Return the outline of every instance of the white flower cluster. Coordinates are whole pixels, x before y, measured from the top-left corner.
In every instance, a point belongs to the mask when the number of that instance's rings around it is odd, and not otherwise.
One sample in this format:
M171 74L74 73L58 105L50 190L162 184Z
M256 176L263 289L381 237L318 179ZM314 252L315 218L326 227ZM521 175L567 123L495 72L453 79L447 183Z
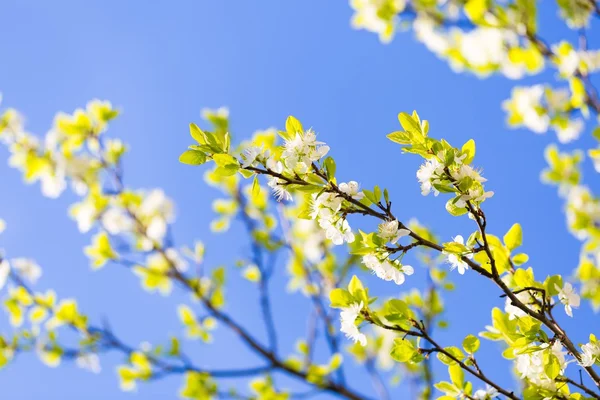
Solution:
M370 269L377 277L386 281L393 281L397 284L400 285L404 283L407 275L411 276L414 272L413 266L407 265L403 265L397 261L392 261L386 258L380 259L376 254L369 254L363 256L362 260L366 267Z
M0 290L5 286L11 273L12 272L17 275L22 279L33 284L35 284L42 275L42 271L39 265L34 260L23 258L14 258L9 261L4 258L0 263Z
M455 203L456 206L462 208L466 206L466 202L469 201L480 203L493 196L494 192L490 191L485 192L482 185L476 185L475 187L468 189L466 193L463 193ZM450 171L453 179L459 184L466 178L470 179L474 182L482 183L488 181L480 175L481 174L470 166L463 163L458 169L452 170Z
M322 142L317 141L315 132L310 129L305 132L296 132L293 138L290 138L285 141L283 151L279 160L270 155L269 151L254 145L250 145L243 150L241 168L245 168L255 167L259 164L263 165L271 172L282 175L297 176L301 176L309 173L312 167L313 163L318 161L328 153L330 148ZM268 185L273 191L278 200L292 200L292 196L287 189L288 181L281 177L270 175L268 178Z
M591 234L589 228L591 226L600 226L600 201L594 197L590 190L587 186L577 185L563 189L567 192L567 198L566 215L569 228L572 234L580 240L585 240L589 238ZM586 224L581 222L586 220Z
M303 133L297 132L293 139L286 140L281 158L286 168L291 171L300 174L304 174L310 171L312 163L318 161L328 153L330 148L322 142L316 141L316 134L310 129Z
M560 370L560 374L563 374L568 364L566 360L566 354L560 342L556 341L551 346L545 343L540 346L543 350L522 354L518 354L516 358L516 368L522 379L526 379L531 383L539 387L552 391L556 391L557 387L555 381L547 375L545 368L546 364L543 360L547 359L548 354L555 356L558 361Z
M105 131L109 120L115 117L118 113L109 102L95 100L88 103L85 109L78 109L71 115L60 113L55 117L53 127L47 134L43 142L28 133L24 129L22 117L12 109L5 111L0 118L3 129L0 133L0 140L9 147L10 152L9 165L22 171L27 183L39 181L43 195L52 198L58 198L66 188L69 179L74 191L80 195L85 195L91 186L98 182L98 173L102 166L100 158L109 163L116 163L121 154L125 151L125 146L119 140L107 141L107 149L101 149L99 135Z
M424 43L428 49L442 58L447 58L452 69L457 72L461 72L467 69L483 77L497 71L512 79L518 79L524 76L528 70L526 64L521 62L515 62L509 55L509 48L519 47L519 38L517 33L509 30L490 27L480 27L467 31L457 28L445 30L439 28L437 24L428 17L419 17L413 24L417 39Z
M408 265L404 265L398 260L394 260L390 259L390 252L385 249L378 251L374 249L373 253L369 254L363 255L362 260L363 264L368 268L379 278L388 281L393 281L399 285L404 283L407 275L411 276L414 272L413 266ZM382 239L385 243L389 243L396 244L401 237L407 236L411 233L408 229L400 228L400 224L398 220L383 221L378 227L377 236Z
M419 169L416 174L419 182L421 186L421 191L422 195L426 196L433 190L435 196L439 195L439 191L434 188L433 184L439 184L440 180L444 173L444 165L439 162L437 158L433 158L426 161Z
M494 192L490 191L485 191L482 183L488 181L481 176L480 172L466 164L461 164L467 154L464 154L460 157L455 157L454 162L459 165L450 169L450 176L458 186L464 179L468 179L472 182L480 183L477 185L472 185L460 195L454 204L460 208L464 208L468 200L476 203L480 203L493 196ZM434 195L438 196L439 192L434 185L442 184L442 180L447 179L444 169L444 164L438 160L445 158L442 152L433 158L427 160L420 167L416 174L421 187L421 193L426 196L433 191Z
M509 113L508 120L509 124L513 126L519 126L521 125L538 134L546 133L551 126L556 133L558 138L561 143L567 143L577 139L583 131L585 126L583 120L579 118L572 119L565 113L570 106L570 96L568 91L564 90L551 90L546 88L542 85L534 85L529 87L515 87L512 91L511 98L503 102L502 108ZM553 119L550 117L556 115Z
M397 14L406 8L406 0L351 0L350 4L354 10L351 23L355 29L363 29L378 34L381 41L385 43L389 42L393 37L398 21Z
M316 220L322 229L324 229L326 237L332 241L335 245L340 245L345 242L350 243L354 242L355 238L349 225L346 219L339 215L338 213L344 200L343 198L334 193L325 192L320 194L313 194L313 201L311 207L311 218Z
M578 70L582 70L589 74L598 71L600 68L600 51L596 50L581 50L577 52L570 43L564 41L551 47L556 56L554 60L560 73L563 78L569 78L575 75Z
M53 162L49 159L41 155L44 150L39 140L35 137L25 132L22 123L22 117L15 111L9 110L3 115L11 117L5 130L0 135L2 142L8 145L11 153L9 160L9 165L22 171L25 175L25 179L27 183L33 183L40 180L42 194L47 197L56 198L65 190L66 186L65 169L66 171L66 161L63 157L57 162Z
M84 233L90 231L96 222L100 221L103 228L111 235L130 234L134 233L138 235L138 244L141 249L147 251L152 249L155 242L162 243L167 233L168 225L174 221L175 215L173 203L161 189L155 189L145 193L135 193L140 197L139 202L130 202L125 209L118 198L106 198L92 194L82 201L73 205L70 211L72 217L76 220L79 230ZM143 227L143 232L138 231Z
M581 360L580 364L585 367L590 367L600 360L600 344L597 342L591 342L581 346L582 351L581 356Z
M550 118L545 111L542 105L542 101L544 96L544 87L541 85L536 85L529 87L515 87L512 91L511 99L504 101L502 105L507 112L512 112L522 125L536 133L543 133L548 130L550 123Z

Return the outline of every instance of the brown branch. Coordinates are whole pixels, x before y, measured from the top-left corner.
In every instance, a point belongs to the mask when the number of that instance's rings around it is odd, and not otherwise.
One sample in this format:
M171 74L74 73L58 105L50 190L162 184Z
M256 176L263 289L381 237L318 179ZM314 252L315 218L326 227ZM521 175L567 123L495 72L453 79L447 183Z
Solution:
M461 360L451 353L446 350L441 346L428 334L425 326L416 321L412 321L413 326L418 330L408 330L396 325L389 325L377 321L370 317L367 311L363 311L363 317L369 322L385 329L401 332L407 336L418 337L429 343L433 347L419 350L424 353L430 353L434 352L443 354L447 357L455 362L464 370L490 386L495 388L498 392L513 400L521 400L514 393L503 388L490 379L480 371L467 365Z

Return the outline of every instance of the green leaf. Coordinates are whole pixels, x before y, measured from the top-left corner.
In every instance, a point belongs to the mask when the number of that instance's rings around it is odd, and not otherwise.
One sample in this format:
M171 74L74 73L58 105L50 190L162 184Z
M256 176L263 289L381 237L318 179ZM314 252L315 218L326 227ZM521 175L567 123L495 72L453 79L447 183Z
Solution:
M464 385L464 372L461 366L457 364L456 364L449 366L448 370L452 383L458 388L462 388Z
M595 130L592 131L592 135L594 138L595 139L600 142L600 126L597 127L593 129Z
M556 287L562 288L563 286L563 280L561 275L553 275L547 277L544 283L544 287L547 296L554 296L558 295L558 290Z
M214 154L213 159L218 167L214 172L222 176L230 176L236 173L239 169L239 162L232 156L228 154Z
M464 8L465 13L471 21L476 23L482 20L484 16L488 9L488 0L468 0L465 5Z
M226 167L230 165L239 165L238 161L232 156L228 154L215 154L214 156L213 154L213 159L218 166L221 167Z
M519 223L515 223L504 236L503 239L505 244L508 248L511 251L518 247L522 245L522 229Z
M363 192L365 196L365 198L369 200L372 203L377 203L376 197L374 193L371 191L367 189L364 189Z
M454 357L450 357L449 355L439 352L438 351L437 357L441 362L449 366L454 364L457 362L453 358L458 359L456 360L462 361L465 357L463 352L459 348L451 346L443 349L447 352Z
M443 396L439 398L436 399L438 400L446 400L455 399L456 397L457 396L461 394L461 390L449 382L445 381L441 381L441 382L434 384L434 387L440 391L446 394L447 394L447 396Z
M455 203L455 198L454 198L447 200L445 208L452 216L460 216L465 214L469 211L464 207L457 207Z
M410 312L408 305L403 300L397 299L391 299L385 303L384 311L386 319L392 323L400 324L405 321L409 318Z
M331 358L329 362L329 369L332 371L337 370L342 364L343 360L343 356L339 353L335 353Z
M393 142L404 145L411 144L412 140L412 135L408 132L400 131L396 131L387 135L387 138Z
M194 123L190 123L189 127L190 129L190 134L195 141L199 144L201 145L205 145L206 143L206 137L203 131Z
M462 147L461 151L462 153L467 155L463 161L464 164L470 164L473 160L475 156L476 151L475 140L471 139L465 143Z
M519 266L528 262L529 258L527 254L523 253L519 253L512 257L512 260L515 265Z
M469 250L467 247L460 243L456 242L447 242L443 244L443 251L454 254L463 254L468 252Z
M476 336L470 334L470 335L466 336L462 343L465 351L470 354L474 354L479 349L480 345L480 341Z
M260 194L260 186L258 178L258 175L256 175L253 180L252 188L252 192L251 190L253 196L258 196L256 195Z
M300 121L293 116L290 115L286 120L285 126L289 138L294 138L298 132L299 133L302 134L304 131L303 127Z
M217 175L224 176L231 176L235 174L239 169L239 168L240 167L231 165L227 167L219 167L214 170L214 171Z
M333 158L331 157L327 157L324 161L324 165L326 170L327 176L330 181L335 177L336 168L336 164Z
M347 290L340 288L336 288L330 292L329 298L330 296L331 307L336 308L342 308L347 307L355 302L354 298Z
M382 193L380 188L378 187L380 186L375 186L374 189L374 196L375 200L374 203L378 203L381 199Z
M560 373L561 368L560 367L560 363L557 357L553 354L546 353L548 357L548 359L545 364L544 369L545 373L547 374L550 379L555 379Z
M206 163L206 155L202 152L194 150L187 150L179 156L179 160L181 163L189 165L200 165Z
M442 193L455 193L459 191L454 187L450 185L447 185L435 183L434 182L433 187Z
M516 285L522 288L534 286L535 285L535 281L532 268L525 270L520 268L516 269L513 275L513 278Z
M421 128L420 123L416 120L410 115L406 113L402 112L398 116L399 121L405 131L415 134L422 135L422 131Z
M406 362L410 360L416 352L416 350L413 344L410 340L401 338L394 339L394 343L390 354L393 359L399 362Z
M351 280L348 286L348 290L353 297L362 301L363 301L364 305L368 305L368 297L363 285L359 278L355 274Z

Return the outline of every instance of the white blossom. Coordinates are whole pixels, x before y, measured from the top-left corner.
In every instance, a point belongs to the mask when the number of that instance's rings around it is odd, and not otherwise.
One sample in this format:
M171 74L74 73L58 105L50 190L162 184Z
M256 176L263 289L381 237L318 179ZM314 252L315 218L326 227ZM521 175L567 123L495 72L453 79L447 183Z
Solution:
M578 54L568 42L562 42L558 45L551 46L553 51L557 56L554 59L557 65L559 72L563 77L567 78L573 76L577 70L580 62L580 58Z
M101 372L100 359L96 353L81 353L77 355L75 362L78 367L91 372L97 374Z
M351 22L352 26L356 29L363 29L378 34L381 41L387 43L392 40L398 21L397 15L405 8L406 0L353 0L349 2L354 11Z
M151 216L159 215L167 222L172 222L174 215L174 208L171 200L167 198L163 191L159 189L154 189L145 196L139 208L140 215Z
M325 230L325 234L326 238L331 240L335 245L341 245L345 242L350 243L354 242L355 238L349 225L346 219L339 218L335 221L328 219L321 219L318 224Z
M509 319L512 320L517 319L523 317L527 315L527 313L513 304L511 299L507 297L505 304L505 312L509 315ZM526 291L515 294L515 295L523 304L527 304L532 301L530 292Z
M287 190L285 186L287 182L285 180L274 176L268 176L268 186L273 190L274 194L278 201L285 200L292 200L292 196ZM267 162L267 169L276 173L281 174L284 169L283 165L280 161L276 161L271 157Z
M433 190L435 197L440 193L432 186L439 181L439 177L443 174L443 170L444 166L435 158L427 160L424 164L422 164L416 174L421 186L421 192L424 196L429 194Z
M590 367L596 363L600 358L600 345L596 342L588 343L581 346L582 351L580 364L584 367Z
M316 220L321 228L325 230L325 236L335 244L340 245L345 242L350 243L354 242L355 238L346 219L336 213L340 210L343 198L333 193L326 192L319 195L313 193L310 214L311 218Z
M418 14L418 18L414 21L413 26L417 39L424 43L429 50L439 55L446 53L450 45L450 42L447 36L437 31L435 28L437 24L433 19L427 17L423 17L422 14Z
M333 193L326 192L319 195L315 194L312 195L313 200L311 206L311 218L316 219L326 218L330 218L336 213L340 210L343 200L344 199L340 197Z
M170 260L172 264L178 271L183 272L187 271L188 267L188 264L184 257L182 257L180 253L174 248L170 248L165 251L165 253L166 257Z
M10 272L10 265L7 260L2 260L0 263L0 290L5 286L9 276Z
M91 229L93 225L96 220L97 214L97 210L95 204L91 201L85 201L74 205L71 209L71 215L75 218L78 228L81 233L86 233Z
M61 193L65 190L67 184L65 178L64 173L57 171L48 171L40 177L42 194L47 197L51 198L55 198L59 197Z
M578 308L580 304L580 296L574 292L576 291L571 284L567 282L564 285L562 289L557 285L555 284L556 289L559 291L558 296L559 300L565 307L565 311L568 316L573 317L572 308Z
M480 173L469 165L465 164L461 164L459 168L455 170L451 171L451 175L456 181L460 181L465 178L469 178L474 181L481 182L486 182L487 180L482 177Z
M533 384L551 390L556 390L556 386L553 379L550 379L547 375L545 371L544 355L548 352L557 358L559 365L561 374L563 373L567 365L566 354L560 342L556 341L551 347L547 343L541 344L542 349L534 352L521 354L517 355L516 362L516 367L522 379L526 378L528 380Z
M584 129L585 125L583 120L578 118L574 120L568 120L565 125L555 125L554 128L557 134L558 139L562 143L568 143L575 140L579 138Z
M407 275L411 276L414 272L413 266L407 265L393 265L396 264L386 260L381 261L375 254L367 254L369 255L364 255L362 260L366 267L370 269L375 275L381 279L388 281L393 281L397 284L400 285L404 283Z
M522 124L531 130L536 133L543 133L547 131L550 124L550 118L542 108L541 104L544 93L544 87L541 85L536 85L529 87L517 87L512 90L512 98L503 102L503 108L510 112L517 112L522 119Z
M355 303L347 307L343 308L340 314L341 320L341 331L345 334L347 338L359 343L363 346L366 346L367 341L366 336L359 331L357 326L355 322L363 307L363 303L362 301L359 303Z
M103 227L107 230L106 231L113 235L117 235L122 233L131 231L133 228L133 222L130 216L125 213L122 209L116 207L112 207L105 211L104 211L101 218Z
M480 186L480 185L470 189L459 197L455 204L456 207L462 208L466 207L468 201L474 202L476 203L480 203L493 196L495 192L491 191L485 191L483 187L484 186Z
M486 389L480 389L476 391L473 395L473 399L480 400L490 400L495 398L499 395L498 391L494 388L488 385L486 385Z
M158 216L153 218L146 228L146 237L153 241L160 242L165 236L167 232L167 223L162 217Z
M364 195L363 191L359 191L359 184L355 181L350 181L347 183L343 182L338 185L339 190L357 200L363 199Z
M309 130L303 134L301 132L297 132L294 138L286 140L284 146L284 150L281 157L286 167L293 171L300 173L307 173L313 161L318 161L328 153L330 148L323 143L316 140L316 134L311 130Z
M399 229L399 220L393 220L391 221L384 221L378 225L378 236L387 242L390 242L394 244L402 237L410 234L409 230L403 228Z
M444 252L447 256L447 260L451 265L450 270L458 269L459 274L463 275L469 268L468 263L462 260L463 256L469 259L473 258L473 254L471 253L463 255L456 255L458 254ZM464 245L464 238L460 235L458 235L452 239L455 242Z
M251 166L255 166L255 165L258 160L258 159L262 154L262 149L258 147L254 146L250 146L244 150L242 157L243 157L243 162L241 166L243 168L247 168Z
M42 275L42 271L39 265L33 260L25 258L15 258L11 259L10 263L13 269L17 272L19 276L32 283L36 283L41 276Z

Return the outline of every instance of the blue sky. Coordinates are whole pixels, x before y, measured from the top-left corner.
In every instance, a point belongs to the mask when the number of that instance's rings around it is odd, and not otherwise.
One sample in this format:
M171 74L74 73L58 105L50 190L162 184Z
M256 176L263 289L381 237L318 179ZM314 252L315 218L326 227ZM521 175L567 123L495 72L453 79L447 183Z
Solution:
M0 90L4 95L4 106L16 107L25 114L29 131L45 134L56 111L71 111L94 98L107 99L124 111L109 133L131 144L125 164L125 178L129 186L143 188L161 187L177 202L178 218L173 230L180 245L202 239L208 247L208 265L232 264L231 250L248 255L249 248L238 226L226 235L213 235L208 228L211 202L219 193L203 184L202 169L181 166L176 158L189 143L187 123L200 120L200 108L226 106L230 107L233 138L246 139L256 128L281 127L290 113L318 132L320 138L331 146L341 180L356 180L367 186L388 186L399 217L406 219L415 216L446 240L457 234L467 235L475 229L466 218L454 219L445 212L443 198L421 197L415 175L420 160L404 154L384 136L398 127L397 112L415 110L432 124L430 134L458 145L473 137L477 143L477 160L496 195L485 205L491 232L501 235L517 220L524 228L525 250L539 277L553 273L569 274L577 264L579 243L565 231L564 214L555 189L541 184L538 175L544 166L543 149L554 137L507 129L500 105L515 83L499 77L482 80L469 75L455 73L406 33L399 35L391 45L381 45L375 35L350 29L351 10L344 1L184 1L174 2L72 1L46 2L7 0L0 7L3 17L0 26ZM80 235L65 211L75 198L71 194L54 201L41 197L38 187L24 186L19 173L0 161L1 180L0 215L9 226L0 243L10 257L33 256L45 269L39 288L54 287L61 297L77 297L81 306L96 322L107 316L117 334L132 345L145 341L160 343L181 330L175 313L176 305L189 299L182 293L167 299L141 291L137 277L115 267L92 273L82 250L91 238ZM121 358L113 354L103 360L104 370L98 377L67 364L58 369L48 369L29 353L0 373L0 387L8 399L173 399L180 383L177 378L141 386L137 394L120 393L113 367ZM457 346L466 334L478 332L489 322L491 306L504 304L495 288L474 274L454 277L458 289L446 297L451 330L439 333L440 343ZM212 347L186 342L186 348L202 366L225 367L236 359L239 366L253 365L253 359L221 328ZM294 294L275 304L276 319L282 324L283 347L291 351L294 338L304 332L306 313L297 311L306 302ZM249 284L233 279L228 309L262 338L256 305L247 299L256 297ZM563 28L553 5L545 5L540 32L551 41L564 36L575 41L575 34ZM485 342L480 364L506 385L514 385L508 370L497 369L497 345ZM561 318L580 341L592 330L594 315L586 303L576 314L578 323ZM397 295L399 290L365 275L365 280L383 295ZM274 284L274 296L284 296L285 274L282 265ZM529 83L554 79L551 72L525 80ZM357 369L353 379L369 389L365 375ZM590 146L587 137L568 148ZM413 282L422 283L424 271L419 270ZM0 331L10 329L2 318ZM584 172L589 178L593 173L588 164ZM0 157L7 159L7 150L1 149Z

